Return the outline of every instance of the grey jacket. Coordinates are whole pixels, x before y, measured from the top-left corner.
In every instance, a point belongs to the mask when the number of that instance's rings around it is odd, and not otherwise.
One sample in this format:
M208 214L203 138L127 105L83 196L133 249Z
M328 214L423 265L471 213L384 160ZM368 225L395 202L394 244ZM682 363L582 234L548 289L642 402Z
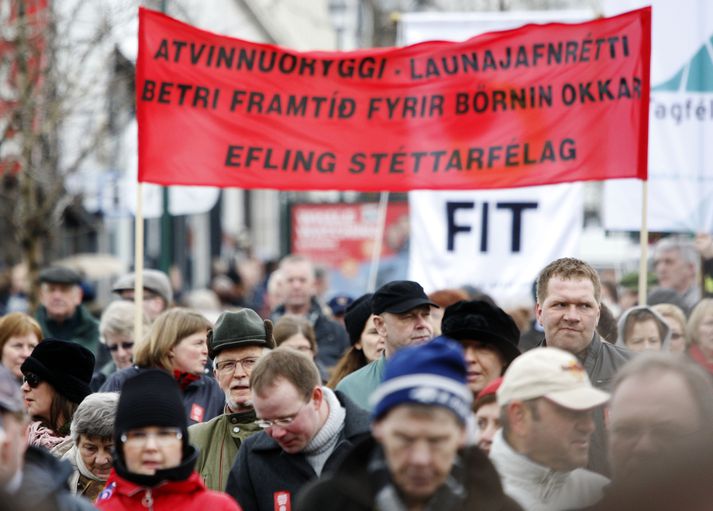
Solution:
M317 475L302 453L290 454L284 452L277 442L270 438L264 431L246 438L239 450L237 459L229 474L226 490L240 505L243 511L272 511L277 508L275 503L278 498L286 500L294 505L297 493L309 482L317 479ZM335 449L324 465L322 475L334 471L354 444L369 436L370 426L369 414L353 403L345 396L337 391L336 396L346 411L345 424Z

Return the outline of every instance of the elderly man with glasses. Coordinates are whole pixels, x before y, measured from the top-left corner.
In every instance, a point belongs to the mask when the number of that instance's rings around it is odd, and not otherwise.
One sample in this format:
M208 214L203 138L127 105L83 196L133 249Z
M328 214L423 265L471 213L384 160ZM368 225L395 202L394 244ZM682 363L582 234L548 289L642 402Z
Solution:
M368 413L341 394L321 385L320 375L313 361L303 354L288 348L277 348L260 359L253 370L250 379L252 401L258 419L257 423L264 431L247 439L239 451L237 460L229 475L226 492L236 499L244 511L268 511L293 508L297 493L306 483L334 470L354 444L368 436L370 423Z
M189 428L190 442L200 450L196 468L208 488L223 491L227 482L228 475L238 453L240 447L247 437L262 430L255 423L256 417L252 404L249 385L250 375L259 358L274 347L271 321L262 319L253 309L246 308L236 312L224 312L218 319L208 341L216 380L225 394L226 402L224 413L207 422L193 425Z

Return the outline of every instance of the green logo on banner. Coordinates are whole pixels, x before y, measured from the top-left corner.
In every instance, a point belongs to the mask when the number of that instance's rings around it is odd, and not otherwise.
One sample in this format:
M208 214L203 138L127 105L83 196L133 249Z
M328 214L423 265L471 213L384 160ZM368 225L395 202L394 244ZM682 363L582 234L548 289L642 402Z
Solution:
M712 37L702 45L689 62L683 65L680 70L676 72L674 76L664 82L652 87L652 91L656 92L660 91L681 92L713 92L713 37Z

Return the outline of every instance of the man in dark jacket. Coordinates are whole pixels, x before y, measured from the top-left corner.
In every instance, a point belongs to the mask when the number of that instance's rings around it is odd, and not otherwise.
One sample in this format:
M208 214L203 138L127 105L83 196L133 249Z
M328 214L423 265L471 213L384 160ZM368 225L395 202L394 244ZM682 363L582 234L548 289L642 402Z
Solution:
M552 262L541 271L537 283L537 296L536 313L537 319L544 329L545 339L541 345L560 348L575 355L583 365L593 385L607 391L617 370L629 360L631 354L627 349L602 341L595 331L600 315L601 293L601 284L597 271L585 262L574 258L562 258ZM607 475L608 471L606 443L606 434L603 411L599 410L594 414L596 429L591 439L588 469Z
M335 469L345 454L355 443L369 435L369 415L344 396L322 386L318 370L313 361L303 354L288 348L279 348L261 357L250 375L251 396L259 425L266 430L246 438L238 453L238 458L229 475L226 492L236 499L244 511L272 511L276 509L291 509L296 496L305 484Z
M69 487L68 480L74 470L68 461L61 461L43 449L27 445L27 429L28 423L19 388L14 377L4 367L0 366L0 460L0 491L12 497L26 509L41 510L76 511L86 511L96 509L86 500L71 494Z
M351 345L345 328L340 324L326 316L316 298L315 271L312 262L306 257L299 255L288 255L280 263L279 270L284 280L284 303L276 308L271 317L274 323L285 314L299 315L308 319L314 328L318 347L317 359L327 368L333 367L342 355Z
M372 431L373 437L361 443L351 451L336 473L313 484L301 494L297 504L297 511L326 510L353 511L417 509L422 511L491 510L516 510L520 507L504 494L497 473L485 454L474 446L464 449L466 437L466 421L470 413L472 394L466 384L466 366L462 348L455 342L443 336L423 345L402 348L388 361L383 382L373 395L374 406Z
M99 341L99 323L82 304L81 276L71 269L60 267L50 267L41 271L39 276L40 286L39 299L41 303L37 310L36 318L41 327L44 336L75 342L91 351L95 355L97 369L101 367L110 359L109 351Z

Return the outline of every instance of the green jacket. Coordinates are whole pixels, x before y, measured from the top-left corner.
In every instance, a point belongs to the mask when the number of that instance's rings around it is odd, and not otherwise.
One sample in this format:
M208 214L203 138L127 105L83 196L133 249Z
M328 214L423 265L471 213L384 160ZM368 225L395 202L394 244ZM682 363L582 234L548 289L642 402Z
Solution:
M380 358L359 369L343 378L334 389L343 393L356 404L363 409L369 411L373 410L368 400L371 395L382 382L385 370L386 359L383 354Z
M262 430L255 422L256 418L254 411L229 414L225 413L207 422L192 425L188 429L191 444L199 449L199 456L196 465L196 470L201 476L207 488L218 491L224 491L227 483L229 473L237 456L239 447L246 438Z
M68 341L72 341L77 343L91 351L97 358L98 362L97 366L100 367L106 362L99 360L100 351L99 328L99 323L84 306L80 305L77 308L74 315L61 323L54 321L47 316L47 312L44 306L40 305L37 310L35 317L41 327L44 336Z

